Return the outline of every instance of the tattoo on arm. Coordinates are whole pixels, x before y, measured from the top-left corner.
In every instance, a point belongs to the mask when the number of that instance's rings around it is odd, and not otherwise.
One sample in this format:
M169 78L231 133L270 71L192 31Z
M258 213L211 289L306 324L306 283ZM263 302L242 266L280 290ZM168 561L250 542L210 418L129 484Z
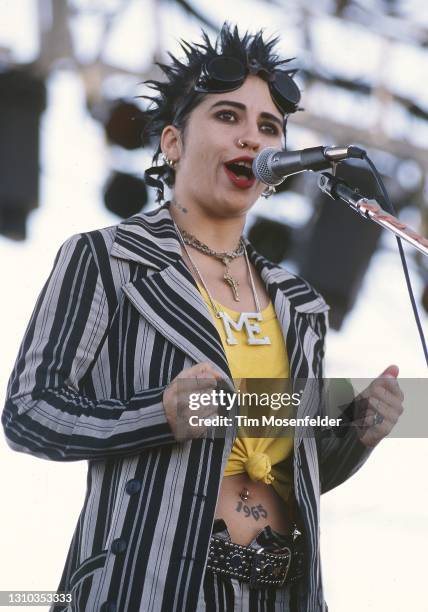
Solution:
M242 512L246 518L251 517L258 521L260 517L267 518L268 514L266 510L261 503L256 506L249 506L245 504L241 501L239 501L236 508L236 512Z

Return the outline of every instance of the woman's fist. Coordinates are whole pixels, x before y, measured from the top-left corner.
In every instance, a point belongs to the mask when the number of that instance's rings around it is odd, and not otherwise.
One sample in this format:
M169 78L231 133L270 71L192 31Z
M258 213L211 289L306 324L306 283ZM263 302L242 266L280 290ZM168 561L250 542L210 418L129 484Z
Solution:
M176 440L180 442L189 439L202 437L207 429L199 426L191 426L189 422L189 417L193 414L189 407L190 399L190 395L196 393L208 393L217 388L217 382L224 381L223 375L211 364L207 362L202 362L181 371L176 378L174 378L164 391L163 398L163 403L167 419ZM198 416L206 418L217 414L218 406L212 405L202 406L198 409Z

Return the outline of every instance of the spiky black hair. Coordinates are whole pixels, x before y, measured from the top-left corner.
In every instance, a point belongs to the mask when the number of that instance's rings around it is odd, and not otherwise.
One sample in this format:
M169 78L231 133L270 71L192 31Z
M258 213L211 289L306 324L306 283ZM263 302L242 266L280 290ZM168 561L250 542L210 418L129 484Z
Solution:
M246 66L252 60L256 60L261 68L269 72L280 68L291 59L280 59L274 50L278 40L277 36L265 41L262 29L254 34L247 32L241 37L237 27L233 27L225 23L213 45L206 32L202 31L202 43L191 44L181 39L180 45L185 55L183 62L170 53L171 64L157 64L167 78L163 81L149 80L145 83L158 94L154 96L141 96L151 102L151 106L146 112L146 123L145 136L158 143L153 159L154 166L146 171L145 177L148 185L158 188L158 201L163 199L163 182L170 187L174 184L174 171L167 165L157 165L160 154L160 138L164 127L172 124L181 129L185 128L189 114L204 98L207 94L194 92L194 86L200 75L203 65L218 55L226 55L239 60ZM191 96L190 104L185 104L185 112L176 113ZM158 175L160 180L152 179L153 175ZM293 75L296 70L290 70L288 74Z

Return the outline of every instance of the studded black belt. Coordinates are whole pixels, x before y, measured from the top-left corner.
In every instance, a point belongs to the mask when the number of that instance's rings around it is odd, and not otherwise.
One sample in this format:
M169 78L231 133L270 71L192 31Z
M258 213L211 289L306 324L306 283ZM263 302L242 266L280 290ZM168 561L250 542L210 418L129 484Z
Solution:
M211 536L207 565L207 569L215 573L231 576L245 582L249 582L251 588L281 587L285 584L298 580L303 575L303 552L285 546L277 552L265 552L263 548L256 549L231 542L222 538Z

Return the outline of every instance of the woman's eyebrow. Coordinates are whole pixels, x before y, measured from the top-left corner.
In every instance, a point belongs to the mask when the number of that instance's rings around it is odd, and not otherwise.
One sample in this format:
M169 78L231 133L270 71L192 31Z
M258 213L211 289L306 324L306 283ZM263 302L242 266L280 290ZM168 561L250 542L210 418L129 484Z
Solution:
M219 100L212 105L211 108L212 109L219 106L226 105L234 107L240 110L246 110L246 105L242 103L236 101L226 100ZM263 112L259 114L262 118L271 120L278 124L282 129L282 122L279 118L272 114L268 112Z

